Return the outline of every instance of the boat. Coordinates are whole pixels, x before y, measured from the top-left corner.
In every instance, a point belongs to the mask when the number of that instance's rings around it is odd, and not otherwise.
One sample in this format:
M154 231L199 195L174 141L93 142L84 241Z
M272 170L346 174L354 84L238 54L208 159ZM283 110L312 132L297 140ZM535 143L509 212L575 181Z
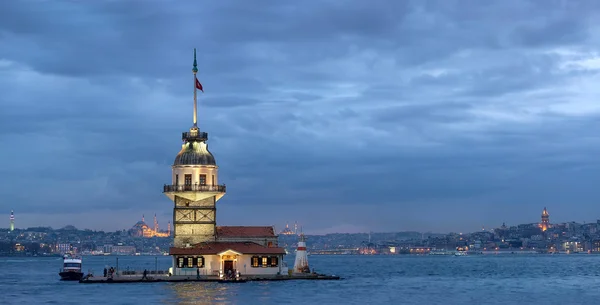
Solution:
M63 267L59 274L61 280L68 281L78 281L82 279L83 273L81 268L82 264L82 258L76 256L72 254L65 254L63 257Z
M467 256L468 247L457 247L457 251L455 252L455 256Z

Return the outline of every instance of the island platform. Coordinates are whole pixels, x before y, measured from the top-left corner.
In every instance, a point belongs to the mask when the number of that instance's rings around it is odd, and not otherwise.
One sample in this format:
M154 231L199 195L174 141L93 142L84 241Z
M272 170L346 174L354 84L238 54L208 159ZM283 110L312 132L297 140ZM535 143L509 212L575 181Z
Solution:
M208 282L231 283L242 283L250 281L277 281L300 280L339 280L342 278L335 275L313 274L293 274L291 275L259 276L246 276L233 279L226 279L215 276L199 276L201 277L192 276L172 275L174 276L162 275L156 275L148 276L144 280L142 275L133 275L115 276L112 278L91 276L93 277L86 277L78 282L80 283L89 284L105 284L128 283L145 283L168 282Z

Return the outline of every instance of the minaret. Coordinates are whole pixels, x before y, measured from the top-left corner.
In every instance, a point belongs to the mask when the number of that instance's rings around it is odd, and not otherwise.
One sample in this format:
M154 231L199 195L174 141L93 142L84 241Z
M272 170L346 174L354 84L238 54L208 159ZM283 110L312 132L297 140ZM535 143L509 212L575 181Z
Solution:
M170 235L171 237L171 223L169 220L168 225L167 233L169 237Z
M143 213L142 218L142 222L146 223L145 222L145 218Z
M226 192L225 185L218 185L218 167L214 158L207 145L208 134L199 130L197 119L197 89L203 90L202 86L196 77L197 70L196 51L194 48L193 78L194 90L193 125L189 131L182 134L183 143L180 151L177 155L172 166L172 183L164 186L163 191L174 203L173 220L174 247L180 247L216 240L216 203Z
M540 227L542 231L546 231L550 226L549 221L549 214L547 211L546 207L544 207L541 217L541 222Z
M297 231L298 227L297 222L297 220L294 225L294 234L297 235L298 234Z
M155 233L158 233L159 232L158 221L157 223L156 213L154 216L154 229Z
M14 231L15 227L15 223L14 223L15 221L14 212L15 211L11 210L10 219L10 231Z
M301 233L300 236L297 247L296 256L293 271L293 273L310 273L310 270L307 257L305 237L303 233Z

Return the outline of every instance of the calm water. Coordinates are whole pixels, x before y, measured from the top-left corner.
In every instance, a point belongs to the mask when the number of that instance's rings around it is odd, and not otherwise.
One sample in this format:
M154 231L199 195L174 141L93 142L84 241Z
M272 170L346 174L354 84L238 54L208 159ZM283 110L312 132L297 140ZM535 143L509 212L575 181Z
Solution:
M57 272L61 265L61 258L0 258L0 304L227 304L445 304L600 304L600 255L508 256L472 256L468 257L432 256L413 257L405 256L309 256L309 263L320 272L341 275L346 279L338 281L249 282L238 284L200 283L144 283L105 285L87 285L70 282L59 282ZM168 257L125 257L119 257L120 270L130 267L154 269L156 264L166 270L171 263ZM115 257L84 257L84 270L93 269L98 275L106 265L115 265ZM289 256L286 260L291 261L294 256Z

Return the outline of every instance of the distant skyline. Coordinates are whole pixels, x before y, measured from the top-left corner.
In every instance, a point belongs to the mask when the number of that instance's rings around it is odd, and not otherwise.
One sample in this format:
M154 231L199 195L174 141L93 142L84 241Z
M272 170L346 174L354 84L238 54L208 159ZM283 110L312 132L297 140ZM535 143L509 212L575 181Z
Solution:
M218 225L285 225L286 221L302 223L305 232L356 231L394 231L471 232L486 226L536 222L544 206L550 211L550 221L594 221L600 217L600 85L600 1L476 1L472 0L404 1L258 1L227 0L211 2L183 1L55 1L4 1L0 10L0 185L0 216L15 209L17 227L42 225L56 227L71 224L79 228L112 230L129 227L143 215L157 214L162 227L170 218L173 204L161 193L163 184L171 182L171 165L181 145L181 134L192 126L192 49L198 48L198 76L206 92L199 95L199 127L209 133L209 147L219 166L219 179L227 185L227 194L217 204Z
M452 232L459 233L469 233L478 231L484 228L487 230L497 228L501 226L503 222L498 223L500 224L488 225L482 224L481 227L471 230L464 231L458 230L439 231L423 229L415 229L407 228L400 230L370 230L364 227L354 226L319 227L306 229L302 224L298 224L298 230L308 234L350 233L386 232L407 231L411 231L437 233L448 233ZM69 225L73 225L79 229L103 230L106 231L129 230L134 224L142 219L141 215L138 219L134 219L128 226L111 228L98 228L86 227L84 222L81 227L70 223L54 225L41 224L17 226L18 229L25 229L30 227L45 226L49 226L55 229L59 229ZM161 221L161 217L157 215L160 230L166 230L170 219L170 215L163 215L162 219L167 219ZM564 223L569 222L590 223L594 223L599 219L587 220L558 220L552 221L551 217L550 223ZM277 233L281 232L285 228L286 224L289 224L290 229L294 230L294 222L270 224L275 226ZM540 223L541 212L537 219L520 223L506 223L508 227L528 223ZM145 219L147 224L152 225L154 218L154 213ZM31 220L25 219L26 223ZM118 220L125 222L125 219ZM58 219L53 218L53 222ZM0 225L1 229L5 225Z

